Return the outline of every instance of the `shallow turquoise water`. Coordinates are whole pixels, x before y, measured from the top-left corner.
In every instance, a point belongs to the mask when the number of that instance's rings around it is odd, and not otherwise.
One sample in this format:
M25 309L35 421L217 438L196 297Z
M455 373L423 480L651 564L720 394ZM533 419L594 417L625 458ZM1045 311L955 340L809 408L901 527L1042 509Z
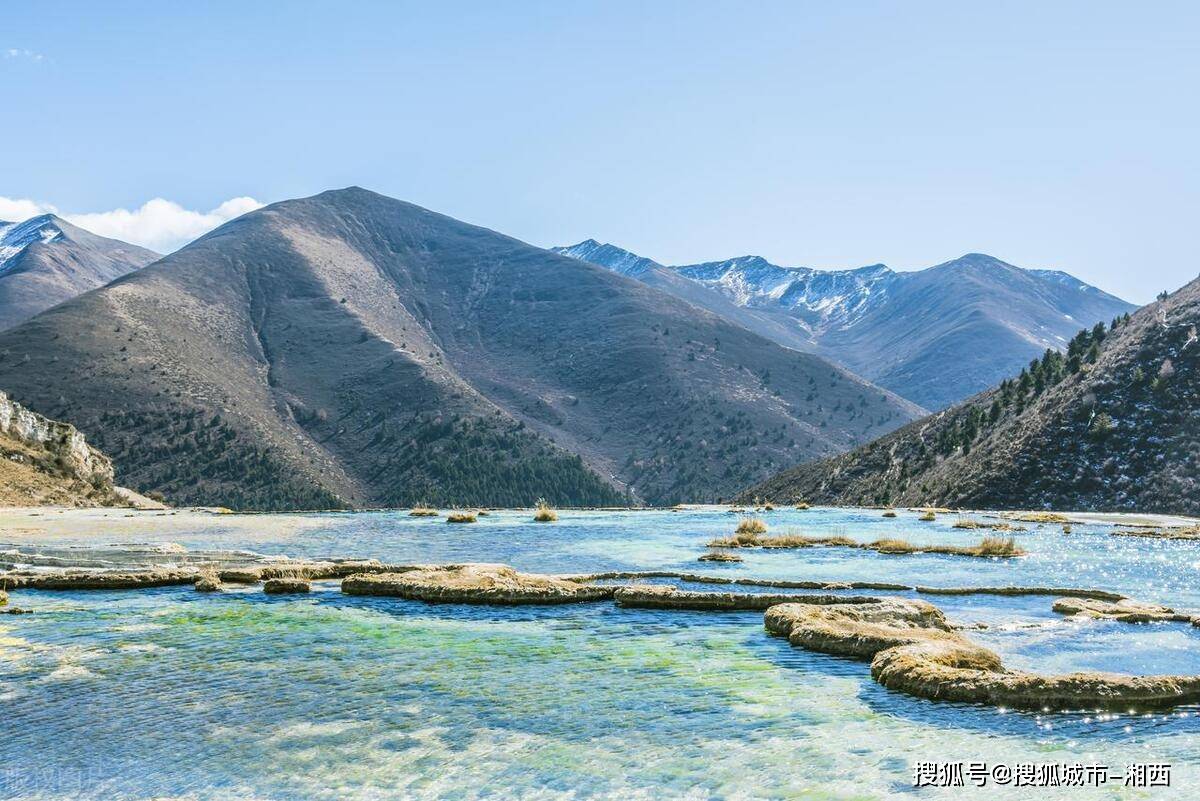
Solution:
M864 663L803 652L763 633L760 613L679 613L618 609L606 603L550 608L477 608L346 597L328 582L307 598L270 598L253 588L208 597L184 588L102 593L13 593L12 603L36 608L34 615L0 617L0 798L761 798L1024 797L1194 798L1200 760L1200 710L1192 707L1154 715L1034 714L928 702L891 693L872 682ZM1200 544L1108 536L1107 526L1046 527L1015 535L1031 555L1015 560L883 555L847 549L745 550L742 565L697 564L704 541L733 529L733 515L705 512L563 513L559 524L532 525L526 513L500 512L467 527L385 513L325 516L316 528L289 535L224 531L221 521L166 538L193 548L237 548L289 556L356 555L395 561L501 561L529 570L679 569L707 573L803 579L900 581L933 585L1040 584L1101 587L1185 607L1200 605L1194 579ZM1133 625L1065 620L1050 611L1051 597L928 597L957 622L989 624L971 636L1002 654L1011 666L1045 671L1200 672L1200 632L1184 624ZM1143 791L1056 789L914 791L910 771L915 761L1103 762L1119 773L1129 761L1172 763L1173 787ZM929 525L908 514L886 521L873 511L813 510L768 513L772 532L841 533L864 540L901 535L915 542L976 542L982 532L952 530L953 516ZM94 531L54 542L96 545Z

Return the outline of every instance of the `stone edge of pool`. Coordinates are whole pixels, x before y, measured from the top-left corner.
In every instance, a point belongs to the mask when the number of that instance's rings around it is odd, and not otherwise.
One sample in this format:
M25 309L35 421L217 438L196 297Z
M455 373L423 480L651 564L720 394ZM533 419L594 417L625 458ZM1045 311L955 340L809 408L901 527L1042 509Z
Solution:
M889 689L932 700L969 702L1025 709L1160 708L1200 699L1200 676L1142 676L1089 672L1048 676L1005 668L998 655L972 642L949 624L939 608L921 599L828 594L832 591L869 589L949 595L984 594L1057 596L1052 608L1059 613L1128 622L1178 621L1200 626L1200 618L1165 606L1138 602L1117 593L1087 588L1016 587L928 587L882 582L825 582L724 577L672 571L621 571L573 575L525 574L506 565L486 563L396 565L368 559L225 567L135 570L67 570L55 572L12 571L0 576L0 590L124 590L194 584L199 591L219 592L224 583L254 584L262 581L269 592L307 592L312 580L339 580L345 594L383 596L437 603L498 605L579 603L613 600L618 606L693 611L763 611L766 630L808 650L870 661L872 678ZM827 591L823 594L688 591L669 585L596 583L670 577L684 582Z

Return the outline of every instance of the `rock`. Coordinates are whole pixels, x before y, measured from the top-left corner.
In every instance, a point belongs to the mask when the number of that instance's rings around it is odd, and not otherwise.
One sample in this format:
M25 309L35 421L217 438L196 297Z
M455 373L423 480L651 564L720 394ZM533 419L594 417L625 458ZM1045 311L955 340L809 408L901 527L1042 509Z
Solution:
M235 568L231 569L222 570L218 572L218 581L223 582L245 584L255 584L262 580L262 568Z
M218 592L222 590L222 583L219 577L213 573L205 573L200 575L195 584L195 590L199 592Z
M508 566L497 564L463 564L465 565L434 566L397 573L363 574L350 576L342 581L342 591L348 594L389 596L439 603L508 604L552 604L603 600L612 598L616 587L594 585L547 575L520 573Z
M218 577L222 582L251 584L275 578L299 577L311 580L340 579L353 574L404 570L410 567L401 565L387 565L374 560L342 560L338 561L296 562L291 561L262 566L251 566L232 568L218 571Z
M189 584L196 581L199 572L194 569L150 569L137 571L89 570L70 570L58 573L10 573L0 577L0 586L6 589L19 588L46 590L101 590L134 589Z
M1166 621L1191 622L1192 616L1175 612L1172 608L1156 604L1140 602L1128 598L1111 602L1103 600L1084 598L1058 598L1052 605L1053 611L1067 615L1077 615L1099 619L1108 619L1131 623Z
M1101 590L1081 588L1029 587L1006 586L996 587L931 587L918 585L914 588L918 593L940 595L961 595L984 594L1012 596L1037 595L1051 595L1069 597L1092 598L1103 600L1118 601L1125 598L1122 594Z
M311 592L311 585L309 580L302 578L273 578L268 580L264 583L263 592L269 594L283 594L306 593Z
M725 563L742 562L743 558L739 555L721 552L712 552L701 555L697 560L704 562L721 562Z
M622 580L652 578L674 578L683 581L710 584L739 585L792 589L840 590L855 589L909 591L913 586L888 582L848 582L749 578L711 575L673 571L652 571L614 571L586 574L578 574L562 577L579 582L587 582L605 580Z
M775 605L798 602L808 604L861 604L877 602L878 598L862 596L813 595L686 591L670 585L632 585L616 589L613 597L618 606L629 607L700 610L710 611L765 610Z
M886 599L874 604L824 606L790 603L768 608L764 618L768 632L787 637L793 645L816 651L870 660L872 677L887 688L934 700L983 703L1003 707L1034 709L1141 709L1167 707L1200 699L1200 676L1135 676L1088 672L1049 676L1007 669L996 654L971 642L959 632L951 630L940 610L926 602L906 599Z
M114 475L113 465L109 458L90 446L83 435L73 425L49 419L27 409L9 398L4 392L0 392L0 432L23 444L45 452L48 460L65 475L97 488L111 491Z

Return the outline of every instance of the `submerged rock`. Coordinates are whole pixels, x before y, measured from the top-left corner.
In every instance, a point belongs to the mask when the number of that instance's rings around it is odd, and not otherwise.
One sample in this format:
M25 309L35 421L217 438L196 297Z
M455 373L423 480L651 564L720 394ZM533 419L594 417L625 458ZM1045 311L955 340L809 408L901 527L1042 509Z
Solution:
M816 651L870 660L872 677L887 688L934 700L983 703L999 706L1030 709L1159 708L1200 699L1200 676L1137 676L1092 672L1047 676L1004 668L999 656L950 628L940 610L924 601L904 599L886 599L873 604L825 606L791 603L770 607L764 617L768 632L787 637L793 645Z
M1130 623L1137 623L1161 621L1173 621L1188 622L1192 620L1191 615L1176 612L1172 608L1156 604L1141 602L1126 598L1113 602L1103 600L1084 598L1059 598L1052 604L1053 611L1067 615L1076 615L1100 619L1110 619Z
M613 597L616 587L588 584L549 575L521 573L506 565L496 564L466 564L445 566L433 566L396 573L362 574L349 576L342 583L342 591L348 594L390 596L439 603L505 604L551 604L605 600Z
M728 611L747 610L765 610L777 605L797 602L820 605L831 604L863 604L877 602L878 598L866 596L813 595L686 591L670 585L633 585L617 589L613 596L617 605L626 607Z
M265 581L263 589L264 593L271 594L283 594L306 593L311 592L311 584L309 580L302 578L273 578Z

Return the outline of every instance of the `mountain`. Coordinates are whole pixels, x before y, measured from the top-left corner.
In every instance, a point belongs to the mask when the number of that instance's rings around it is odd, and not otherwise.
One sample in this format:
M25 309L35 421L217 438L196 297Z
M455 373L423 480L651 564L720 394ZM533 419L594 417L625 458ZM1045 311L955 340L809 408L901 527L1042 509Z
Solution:
M1110 331L1101 324L1072 338L1065 355L1053 351L1000 386L843 455L802 465L742 493L744 498L792 499L799 497L818 503L924 505L979 508L1043 508L1200 514L1200 336L1200 278L1171 295L1119 320Z
M120 465L122 483L181 502L259 509L364 506L529 504L542 494L552 503L581 505L714 499L797 461L846 449L918 416L918 408L812 355L792 351L635 280L367 190L352 188L276 204L242 216L154 264L0 334L0 384L30 406L83 426Z
M160 258L159 254L127 243L98 236L75 226L50 213L18 223L0 222L0 330L10 328L59 303L107 283Z
M938 409L990 387L1048 348L1062 348L1076 330L1133 310L1134 306L1057 270L1024 270L984 254L972 254L922 271L897 273L880 264L842 272L780 267L756 256L668 268L619 248L590 240L555 252L591 261L660 287L749 328L785 346L820 354L926 408Z

